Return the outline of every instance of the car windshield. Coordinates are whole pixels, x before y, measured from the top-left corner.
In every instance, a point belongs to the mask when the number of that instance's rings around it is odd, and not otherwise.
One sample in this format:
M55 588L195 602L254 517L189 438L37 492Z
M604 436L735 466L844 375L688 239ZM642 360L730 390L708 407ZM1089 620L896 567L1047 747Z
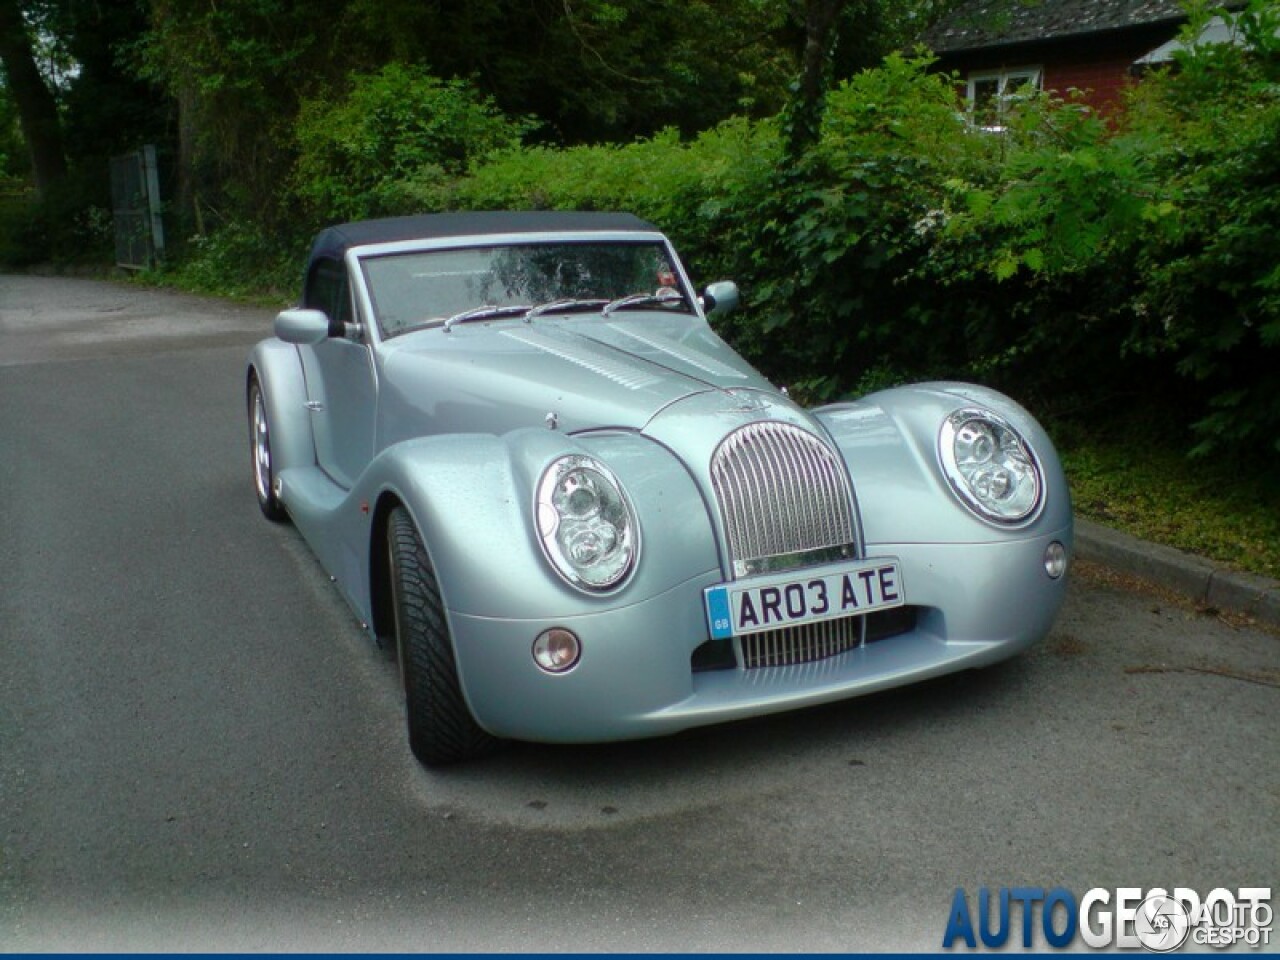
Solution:
M377 322L384 338L448 320L489 319L585 309L601 310L608 303L619 309L631 305L692 312L691 298L673 267L669 249L660 242L591 241L587 242L551 242L482 246L365 257L363 267ZM634 296L637 300L618 303ZM486 307L507 309L481 310Z

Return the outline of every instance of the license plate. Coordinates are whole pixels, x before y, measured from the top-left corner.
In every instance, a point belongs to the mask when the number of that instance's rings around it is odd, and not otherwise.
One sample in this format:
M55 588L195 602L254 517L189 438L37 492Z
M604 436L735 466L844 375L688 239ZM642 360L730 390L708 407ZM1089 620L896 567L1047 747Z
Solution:
M905 593L898 561L892 558L872 558L853 563L751 578L707 588L704 595L711 636L716 639L752 634L810 622L834 619L905 605Z

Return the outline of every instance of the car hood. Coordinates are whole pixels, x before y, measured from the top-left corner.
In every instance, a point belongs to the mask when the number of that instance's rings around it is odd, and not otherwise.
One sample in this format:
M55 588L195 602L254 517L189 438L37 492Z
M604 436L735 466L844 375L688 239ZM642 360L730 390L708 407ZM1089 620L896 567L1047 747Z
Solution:
M543 425L553 416L558 429L569 432L603 428L642 429L663 409L691 395L708 392L739 391L776 393L775 389L698 318L634 313L622 319L607 320L597 316L539 320L532 324L506 322L459 325L447 333L439 328L406 335L383 345L382 382L383 425L389 429L383 444L421 434L424 417L427 432L477 432L499 434L523 427Z

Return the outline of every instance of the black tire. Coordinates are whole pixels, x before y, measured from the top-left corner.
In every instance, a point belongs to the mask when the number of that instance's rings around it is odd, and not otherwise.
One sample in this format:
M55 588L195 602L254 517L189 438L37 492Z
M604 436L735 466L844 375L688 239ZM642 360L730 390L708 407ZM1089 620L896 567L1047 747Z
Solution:
M397 653L406 702L406 718L411 749L421 763L432 766L458 762L491 752L499 742L477 725L467 705L460 686L453 647L436 577L421 539L408 513L398 506L391 514L388 523L391 586Z
M259 507L264 516L271 521L279 523L288 521L288 515L283 505L276 496L274 489L275 476L270 443L270 429L264 395L256 373L250 373L247 396L252 478Z

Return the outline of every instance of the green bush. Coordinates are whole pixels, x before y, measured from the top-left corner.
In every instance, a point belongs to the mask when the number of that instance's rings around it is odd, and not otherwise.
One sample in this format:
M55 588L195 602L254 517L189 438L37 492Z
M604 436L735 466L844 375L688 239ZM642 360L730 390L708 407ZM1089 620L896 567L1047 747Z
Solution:
M746 275L761 226L757 212L767 201L771 184L782 158L781 140L775 123L732 119L686 142L673 129L627 145L586 146L564 149L540 148L509 151L476 168L470 177L431 186L417 195L418 209L521 209L626 210L658 224L674 239L697 283Z
M1141 86L1126 121L1117 128L1073 98L1030 97L1010 116L1005 134L976 130L959 111L953 78L931 71L929 59L897 55L843 83L829 95L818 142L801 157L788 159L776 124L732 120L688 142L671 131L633 144L504 151L460 178L424 180L410 191L417 208L627 209L657 222L675 238L699 279L733 277L743 287L746 309L722 322L722 331L772 378L791 384L805 400L818 400L906 379L954 375L1013 390L1050 416L1098 417L1148 404L1197 422L1201 439L1233 451L1252 450L1280 434L1277 346L1277 164L1275 84L1264 82L1273 61L1264 49L1221 48Z
M25 267L49 258L49 248L46 225L40 211L40 205L34 191L15 184L0 192L0 267Z
M652 220L674 237L698 282L731 277L743 287L744 309L720 322L720 330L764 372L811 402L923 376L969 378L1009 390L1047 416L1103 423L1140 408L1159 411L1175 445L1280 463L1280 79L1275 0L1256 0L1233 18L1248 44L1191 49L1174 70L1143 79L1122 117L1103 120L1075 97L1028 96L1008 117L1003 134L976 129L961 112L953 77L935 72L926 57L894 55L829 92L817 141L793 156L777 121L730 120L687 141L673 130L623 145L519 148L527 123L505 118L466 85L398 66L355 78L343 100L306 103L296 129L300 153L292 189L315 220L450 209L622 209ZM232 234L199 253L212 281L235 262L250 262L264 238ZM1196 9L1189 38L1209 14Z
M144 273L143 280L202 293L285 304L296 297L301 287L301 272L310 237L297 237L287 242L256 224L239 221L226 221L206 235L196 235L187 241L182 256L174 262Z
M977 176L989 165L993 146L970 132L959 114L952 79L930 71L928 58L891 55L878 69L862 71L829 94L818 143L803 156L783 164L772 178L759 208L740 211L758 232L744 276L756 309L737 320L737 334L757 357L769 357L774 376L792 383L805 399L817 400L910 376L955 374L964 353L955 328L947 322L930 285L919 281L918 273L944 209L945 184L958 176Z
M777 124L730 120L687 142L671 130L635 144L511 151L480 165L467 178L431 185L416 196L426 209L473 208L625 209L656 222L673 237L699 280L733 277L745 289L747 308L723 321L723 332L769 375L797 386L806 399L826 398L872 377L879 383L903 371L955 369L926 307L919 305L909 284L929 288L912 275L928 248L924 224L942 207L948 181L962 171L976 175L990 160L992 145L971 135L959 116L950 79L928 72L929 60L894 56L881 69L860 74L831 95L822 141L801 163L789 162Z
M348 94L340 100L316 99L303 102L295 127L298 155L291 189L320 221L356 219L402 212L424 188L467 172L473 162L497 150L514 147L533 124L503 116L493 102L460 80L442 81L421 69L393 63L376 73L352 75Z
M86 166L72 168L55 192L43 198L21 181L0 180L0 265L23 268L42 263L102 265L111 262L113 237L109 211L105 208L103 172Z
M1195 425L1197 452L1243 454L1261 450L1280 456L1280 201L1280 6L1257 0L1231 19L1247 44L1193 46L1179 59L1177 71L1152 78L1139 89L1130 111L1130 126L1160 145L1151 158L1168 205L1177 212L1172 229L1154 237L1140 252L1134 310L1146 321L1140 347L1170 360L1204 403ZM1187 30L1193 35L1209 14L1199 9Z

